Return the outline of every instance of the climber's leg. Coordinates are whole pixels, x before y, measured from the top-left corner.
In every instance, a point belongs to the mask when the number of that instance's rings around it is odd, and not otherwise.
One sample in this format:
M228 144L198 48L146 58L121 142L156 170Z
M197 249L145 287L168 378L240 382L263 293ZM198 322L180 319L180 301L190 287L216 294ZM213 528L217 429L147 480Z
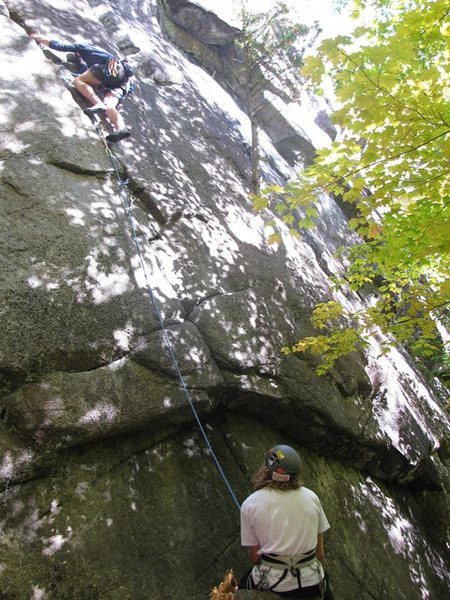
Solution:
M118 109L120 98L117 94L119 90L113 91L107 93L104 98L104 102L106 107L106 114L114 130L113 133L106 136L107 141L112 142L117 142L130 136L131 134L130 130L126 127L124 119Z
M104 104L95 92L93 87L97 87L101 83L89 70L74 78L73 83L78 92L86 98L93 106L89 107L88 111L92 113L94 112L107 110Z

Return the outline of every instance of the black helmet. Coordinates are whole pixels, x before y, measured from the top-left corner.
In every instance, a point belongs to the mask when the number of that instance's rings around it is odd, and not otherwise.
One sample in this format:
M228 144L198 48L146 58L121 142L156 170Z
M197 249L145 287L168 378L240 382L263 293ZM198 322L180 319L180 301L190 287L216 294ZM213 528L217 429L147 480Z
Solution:
M277 445L267 451L265 459L266 466L272 471L272 479L279 481L289 481L291 477L295 477L299 475L301 468L301 463L299 454L290 446L280 444L282 445Z

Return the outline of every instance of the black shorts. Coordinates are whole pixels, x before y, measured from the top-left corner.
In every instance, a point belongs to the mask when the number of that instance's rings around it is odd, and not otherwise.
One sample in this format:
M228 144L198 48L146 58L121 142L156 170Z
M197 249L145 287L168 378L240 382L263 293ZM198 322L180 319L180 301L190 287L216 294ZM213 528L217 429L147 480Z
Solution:
M322 597L321 590L319 585L311 586L287 592L274 592L283 598L289 598L297 600L308 598L311 600L320 600Z
M106 87L111 89L118 88L125 84L127 79L124 68L121 63L118 63L118 72L116 76L113 76L109 74L108 66L107 62L102 64L96 64L90 67L89 71L95 78L99 80L102 85Z

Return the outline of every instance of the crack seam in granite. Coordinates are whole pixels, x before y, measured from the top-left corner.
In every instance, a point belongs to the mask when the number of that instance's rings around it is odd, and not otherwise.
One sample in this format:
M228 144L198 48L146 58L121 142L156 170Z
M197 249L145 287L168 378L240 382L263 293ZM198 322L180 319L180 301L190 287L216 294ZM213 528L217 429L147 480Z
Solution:
M230 548L236 546L236 539L238 538L240 529L239 527L234 530L234 532L228 536L228 540L222 552L221 552L211 560L211 562L202 572L198 574L194 581L194 585L204 577L211 569L215 569L218 561Z
M196 303L189 314L187 315L186 320L190 321L190 317L193 311L200 306L205 302L213 298L223 296L233 296L240 293L248 291L252 289L249 285L244 288L229 292L213 292L199 300Z
M370 591L365 587L363 582L346 563L338 559L337 559L341 564L348 572L350 575L356 582L360 587L361 591L363 591L374 600L378 600L384 596L376 596ZM367 558L364 565L365 569L363 570L366 571L367 566L368 562ZM383 587L382 590L383 592Z
M80 175L85 175L103 178L109 174L113 173L113 169L107 170L97 170L85 168L79 165L74 164L67 162L63 160L52 159L45 162L50 165L54 167L68 172Z

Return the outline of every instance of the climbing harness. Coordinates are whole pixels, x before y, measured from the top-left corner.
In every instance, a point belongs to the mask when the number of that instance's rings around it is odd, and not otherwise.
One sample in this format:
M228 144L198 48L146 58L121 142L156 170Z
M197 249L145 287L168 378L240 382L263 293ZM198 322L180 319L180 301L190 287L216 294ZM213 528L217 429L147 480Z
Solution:
M275 569L291 570L291 573L296 570L305 568L310 566L317 561L315 548L309 552L295 555L283 556L268 554L261 554L261 563Z
M307 589L311 594L311 590L317 596L323 597L325 589L325 581L324 577L319 584L312 586L302 587L301 580L301 573L302 569L316 565L320 566L320 562L316 556L316 551L315 549L303 554L296 554L287 556L283 556L275 554L261 554L261 560L259 564L282 572L278 579L271 586L267 577L268 571L261 569L258 584L254 581L252 575L253 569L250 570L246 580L245 589L249 590L256 589L267 592L274 591L279 584L286 579L289 572L297 579L298 590Z
M130 80L126 80L128 81L122 86L114 88L107 88L101 85L99 87L100 92L108 92L116 97L118 101L116 108L120 111L120 106L125 99L131 96L134 92L134 84Z
M261 563L274 569L283 571L280 577L268 590L272 590L284 580L290 571L292 576L297 578L298 586L301 589L301 580L300 571L303 569L312 565L319 561L316 557L316 551L315 549L307 553L289 556L281 556L266 554L261 554Z
M320 564L316 556L316 549L307 552L307 553L285 556L269 554L261 554L261 564L262 564L276 570L281 570L282 572L280 576L275 583L268 588L267 591L274 590L287 576L290 571L292 576L297 578L298 588L302 590L301 579L301 570L316 564ZM321 586L323 582L319 585Z

